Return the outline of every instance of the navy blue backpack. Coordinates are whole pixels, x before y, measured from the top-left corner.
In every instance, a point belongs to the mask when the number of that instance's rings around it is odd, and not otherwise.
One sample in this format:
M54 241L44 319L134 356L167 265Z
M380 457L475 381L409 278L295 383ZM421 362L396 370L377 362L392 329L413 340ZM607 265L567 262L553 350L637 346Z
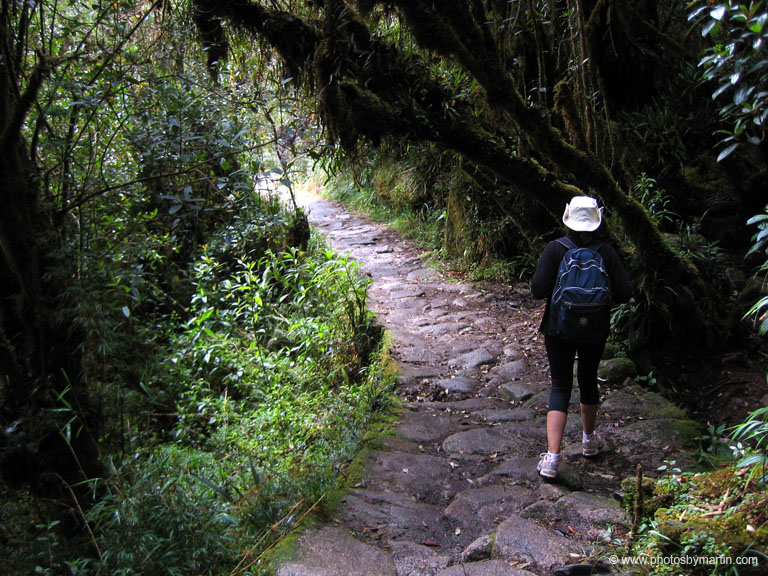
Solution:
M559 266L556 283L551 300L548 327L548 332L568 342L596 342L607 337L610 329L610 315L612 295L610 280L601 256L598 251L602 244L595 244L588 247L579 247L570 239L565 237L557 240L568 249Z

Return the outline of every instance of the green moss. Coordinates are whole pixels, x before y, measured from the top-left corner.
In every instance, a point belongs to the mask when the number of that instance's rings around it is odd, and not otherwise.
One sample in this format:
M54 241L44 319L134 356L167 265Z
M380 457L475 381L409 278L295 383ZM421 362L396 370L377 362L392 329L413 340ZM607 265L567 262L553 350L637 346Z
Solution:
M301 533L297 531L287 535L283 538L275 545L267 556L265 566L276 566L288 562L294 555L298 541L300 537ZM275 573L273 569L268 568L267 574L271 575Z
M628 512L633 513L635 504L638 496L637 476L624 478L621 483L622 504ZM656 485L656 479L648 477L643 477L640 488L642 501L646 503L652 500L654 493L654 489Z
M690 481L692 486L701 499L709 501L722 498L726 494L738 486L739 477L735 476L732 468L723 468L704 474L697 474L692 477Z
M637 369L635 364L630 358L624 357L619 357L601 361L597 375L602 381L615 382L622 382L628 378L633 379L637 374Z
M690 448L697 446L697 438L701 437L702 429L702 425L699 423L692 420L684 419L675 419L673 422L673 427L675 431L675 436L677 440L681 445Z
M659 479L654 489L654 499L663 499L664 505L656 509L645 521L645 527L633 547L633 552L639 555L660 556L664 555L713 557L724 556L731 558L745 554L758 556L758 566L746 565L739 566L739 575L763 574L760 564L765 562L766 544L768 540L768 521L764 516L768 492L765 486L759 486L749 482L743 469L733 466L706 473L673 475ZM694 569L690 574L728 574L728 566L705 566ZM657 565L649 574L672 574Z

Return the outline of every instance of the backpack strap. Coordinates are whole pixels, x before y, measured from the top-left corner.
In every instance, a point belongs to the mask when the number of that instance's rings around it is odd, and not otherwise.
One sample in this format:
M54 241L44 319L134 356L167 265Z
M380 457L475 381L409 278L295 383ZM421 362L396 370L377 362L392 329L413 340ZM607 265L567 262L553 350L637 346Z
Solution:
M573 241L570 237L565 236L557 239L556 241L567 248L569 250L571 250L579 248ZM584 247L597 253L605 244L605 242L598 241L590 244Z
M567 237L562 237L557 239L556 241L566 247L567 250L571 250L579 247L574 243L572 239L566 236Z

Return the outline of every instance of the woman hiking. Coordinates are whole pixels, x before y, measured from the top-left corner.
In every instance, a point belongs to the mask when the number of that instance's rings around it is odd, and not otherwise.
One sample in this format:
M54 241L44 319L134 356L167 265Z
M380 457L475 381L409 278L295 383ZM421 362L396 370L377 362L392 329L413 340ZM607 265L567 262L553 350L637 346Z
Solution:
M578 355L577 376L580 394L580 407L583 431L582 436L582 454L588 458L597 455L603 444L595 431L599 402L597 371L609 334L611 305L628 301L632 290L623 265L615 249L598 237L603 211L595 199L587 196L576 196L566 205L562 221L566 228L566 236L548 243L543 252L531 282L532 293L535 298L547 300L540 328L544 335L551 376L551 387L546 423L548 452L542 454L537 469L541 476L552 479L557 477L561 446L573 384L573 370L575 359Z

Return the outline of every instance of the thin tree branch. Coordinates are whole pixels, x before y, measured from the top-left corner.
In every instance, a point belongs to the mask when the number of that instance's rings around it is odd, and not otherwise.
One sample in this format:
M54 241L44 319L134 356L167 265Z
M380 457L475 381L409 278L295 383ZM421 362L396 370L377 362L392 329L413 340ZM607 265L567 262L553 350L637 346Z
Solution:
M87 194L82 194L56 213L57 218L61 218L74 209L78 208L97 197L113 191L129 187L137 184L141 184L164 178L168 178L188 174L202 167L207 166L214 162L232 154L233 152L229 151L214 156L210 158L192 165L182 170L142 177L117 184L105 187ZM273 144L275 140L270 140L250 147L239 150L239 152L246 152L258 149Z

